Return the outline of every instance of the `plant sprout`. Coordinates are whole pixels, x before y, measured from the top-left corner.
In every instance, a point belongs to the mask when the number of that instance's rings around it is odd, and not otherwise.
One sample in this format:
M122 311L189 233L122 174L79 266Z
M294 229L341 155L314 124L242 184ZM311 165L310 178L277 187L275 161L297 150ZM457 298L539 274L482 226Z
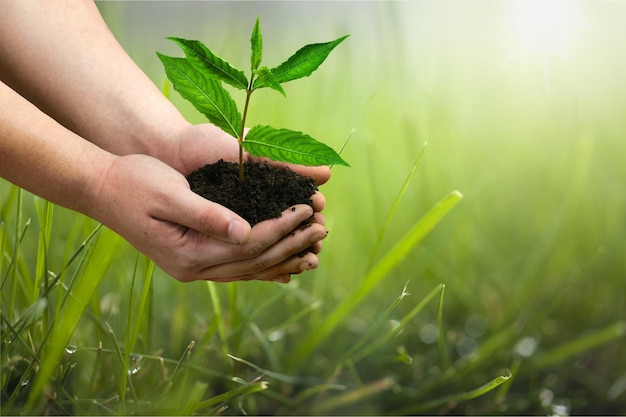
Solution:
M261 67L263 46L259 20L258 17L251 36L251 72L249 80L244 73L216 55L200 41L171 37L167 38L177 44L185 54L185 58L170 57L157 52L159 58L163 64L168 78L182 97L189 101L214 124L238 140L239 146L239 177L243 182L243 150L254 156L268 157L273 160L308 166L331 165L336 164L350 166L333 149L301 132L285 129L279 129L265 125L256 126L250 129L244 139L245 125L252 92L262 88L270 88L286 96L281 84L290 81L309 76L323 63L333 49L349 36L347 35L326 43L309 44L301 48L287 60L275 68ZM244 91L246 95L242 116L236 104L224 87L224 83Z

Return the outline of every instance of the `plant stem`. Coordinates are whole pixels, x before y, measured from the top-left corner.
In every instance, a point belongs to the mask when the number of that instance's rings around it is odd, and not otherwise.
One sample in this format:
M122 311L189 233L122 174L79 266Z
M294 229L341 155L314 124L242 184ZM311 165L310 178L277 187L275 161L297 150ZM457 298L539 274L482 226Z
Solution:
M254 90L252 89L254 78L254 74L252 74L250 80L249 85L246 91L246 98L244 106L242 118L241 129L238 140L239 144L239 178L240 182L244 182L243 151L243 145L246 119L251 95Z

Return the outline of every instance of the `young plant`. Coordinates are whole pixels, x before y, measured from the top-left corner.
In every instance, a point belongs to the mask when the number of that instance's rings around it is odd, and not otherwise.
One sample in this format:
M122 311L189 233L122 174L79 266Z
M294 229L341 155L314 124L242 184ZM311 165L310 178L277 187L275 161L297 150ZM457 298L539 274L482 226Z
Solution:
M219 57L199 41L170 37L184 52L185 58L170 57L156 52L163 64L168 78L182 97L189 101L214 124L239 141L239 177L243 182L243 150L254 156L268 157L273 160L309 166L330 165L336 164L349 166L333 149L303 133L286 129L279 129L264 125L256 126L249 130L244 140L244 129L251 96L254 91L266 87L277 91L286 96L282 87L283 83L311 75L325 60L333 49L349 36L347 35L330 42L306 45L300 49L285 62L272 69L261 65L263 47L259 19L257 18L251 37L251 70L250 79L241 71ZM242 116L228 91L224 88L223 83L244 91L246 95Z

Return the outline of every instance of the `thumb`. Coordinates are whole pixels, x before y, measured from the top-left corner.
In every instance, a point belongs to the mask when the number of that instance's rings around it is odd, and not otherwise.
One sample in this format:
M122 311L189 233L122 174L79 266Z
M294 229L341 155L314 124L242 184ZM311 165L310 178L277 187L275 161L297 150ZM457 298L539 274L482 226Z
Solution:
M171 213L167 220L171 221L223 241L240 244L244 243L248 240L251 230L250 224L236 213L221 205L206 199L188 189L179 193L172 203L169 209Z

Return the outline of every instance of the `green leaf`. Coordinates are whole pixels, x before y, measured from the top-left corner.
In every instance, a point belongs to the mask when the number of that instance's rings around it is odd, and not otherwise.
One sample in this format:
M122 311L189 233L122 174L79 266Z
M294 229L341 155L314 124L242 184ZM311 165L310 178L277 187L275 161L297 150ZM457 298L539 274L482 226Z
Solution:
M270 88L275 90L279 92L286 97L284 90L275 75L266 67L263 67L259 69L254 71L254 74L257 75L258 79L262 81L266 85Z
M243 71L236 69L226 61L216 55L202 43L196 40L189 40L173 37L166 38L171 40L181 47L189 61L206 75L220 80L239 89L247 89L248 85L248 81Z
M333 49L350 35L346 35L333 41L325 43L311 44L305 46L300 49L285 62L273 69L271 71L279 82L282 83L290 81L311 75L325 60ZM268 86L260 79L254 83L254 87L259 88Z
M251 42L251 68L252 72L258 69L262 60L262 51L263 47L262 40L262 36L260 26L260 20L261 19L257 18L255 26L253 30L250 42Z
M237 109L236 104L218 80L205 76L199 71L185 58L175 58L156 53L163 64L168 78L172 83L175 90L179 92L183 98L189 101L214 124L237 139L241 131L241 117Z
M315 166L337 164L349 166L335 151L326 145L301 132L292 131L285 129L278 129L268 126L256 126L248 132L243 143L244 148L253 156L260 156L267 157L273 160L302 165Z

